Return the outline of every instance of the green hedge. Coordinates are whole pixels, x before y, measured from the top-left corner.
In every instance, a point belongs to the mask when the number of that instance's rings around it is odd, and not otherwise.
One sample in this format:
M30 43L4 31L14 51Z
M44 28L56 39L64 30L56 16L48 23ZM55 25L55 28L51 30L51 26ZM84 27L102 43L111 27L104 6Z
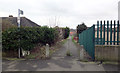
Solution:
M36 44L40 43L44 45L47 43L51 45L52 44L54 43L57 35L58 35L56 30L53 28L49 28L46 26L42 27L24 27L17 29L19 28L11 28L7 30L2 32L2 44L3 50L7 50L14 49L16 50L20 47L25 50L31 50Z

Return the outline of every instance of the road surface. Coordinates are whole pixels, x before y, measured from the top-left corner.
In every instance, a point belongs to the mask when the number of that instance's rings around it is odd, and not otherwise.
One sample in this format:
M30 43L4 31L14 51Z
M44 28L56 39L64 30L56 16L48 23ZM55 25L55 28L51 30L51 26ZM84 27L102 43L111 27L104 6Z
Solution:
M77 46L72 42L71 37L70 37L64 45L63 43L63 46L53 54L51 59L47 60L30 60L14 61L5 61L5 59L2 63L2 70L5 71L116 71L118 70L118 66L116 65L111 65L107 64L103 65L104 64L100 65L96 64L98 63L90 62L84 62L78 61L78 56L77 51L78 53L77 49L78 50ZM67 56L66 55L66 51L69 49L72 54L73 55L69 57Z

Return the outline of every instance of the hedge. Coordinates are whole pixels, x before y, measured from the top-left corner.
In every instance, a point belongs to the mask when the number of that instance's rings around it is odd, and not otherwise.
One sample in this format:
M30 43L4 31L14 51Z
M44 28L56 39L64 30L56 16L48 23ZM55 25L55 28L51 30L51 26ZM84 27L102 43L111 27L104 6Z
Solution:
M47 43L51 45L52 44L54 43L57 35L58 35L56 30L54 29L56 28L49 28L46 26L42 27L27 27L15 28L11 28L7 30L2 32L2 44L3 50L8 50L12 49L16 50L20 47L25 50L30 50L36 45L39 43L43 44L44 45Z

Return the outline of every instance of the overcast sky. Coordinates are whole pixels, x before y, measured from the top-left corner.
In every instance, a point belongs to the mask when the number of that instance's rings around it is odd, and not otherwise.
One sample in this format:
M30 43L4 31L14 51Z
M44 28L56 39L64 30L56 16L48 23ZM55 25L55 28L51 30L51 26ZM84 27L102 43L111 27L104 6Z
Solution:
M55 26L55 24L61 27L65 27L67 26L75 29L77 25L82 23L83 22L88 26L90 27L91 26L94 24L96 24L97 20L117 20L118 18L118 1L120 0L0 0L0 17L6 17L10 15L12 15L16 17L18 14L18 9L20 9L24 11L24 15L21 15L28 18L38 24L42 26L45 25L51 26Z

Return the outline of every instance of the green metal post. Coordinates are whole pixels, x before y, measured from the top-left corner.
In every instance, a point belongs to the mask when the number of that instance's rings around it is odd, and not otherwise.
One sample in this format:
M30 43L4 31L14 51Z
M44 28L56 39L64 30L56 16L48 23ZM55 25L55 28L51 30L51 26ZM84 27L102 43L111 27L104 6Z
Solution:
M119 45L119 22L118 20L117 29L117 45Z
M83 45L83 34L81 32L81 39L80 42L81 40L81 45Z
M101 42L100 40L100 45L102 45L102 20L100 23L100 29L101 27L100 32L100 38Z
M99 44L99 21L97 21L97 44Z
M111 19L110 30L110 45L112 45L112 21Z
M109 42L109 21L107 21L107 46Z
M81 34L79 34L79 42L81 46Z
M114 22L114 46L115 44L116 39L115 41L116 37L116 35L115 37L116 33L116 26L115 28L116 24L115 19Z
M94 50L93 54L93 58L95 61L95 25L93 25L93 48L94 46L93 52Z
M80 33L78 37L78 41L80 44Z
M88 35L87 33L88 30L84 32L84 40L86 41L84 43L85 44L85 48L87 48L87 43L89 43L87 42L87 39L85 39L85 38L87 38ZM88 38L89 39L89 38Z
M104 32L103 36L104 34L103 39L103 43L105 46L105 30L106 32L105 24L105 20L104 23Z

